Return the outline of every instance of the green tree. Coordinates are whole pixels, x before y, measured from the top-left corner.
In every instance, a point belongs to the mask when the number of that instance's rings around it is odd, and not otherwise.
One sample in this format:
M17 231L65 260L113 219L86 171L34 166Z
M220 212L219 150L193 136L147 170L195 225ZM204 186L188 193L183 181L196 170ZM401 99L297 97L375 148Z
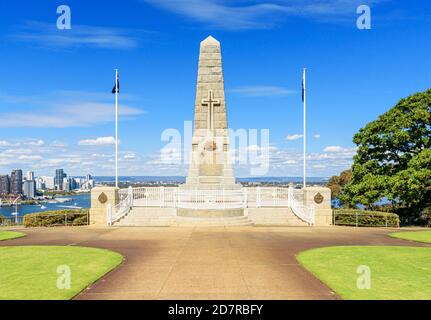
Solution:
M417 214L430 205L431 171L431 90L422 93L418 93L402 100L394 107L374 121L368 124L355 135L354 141L358 146L357 154L354 158L354 162L352 170L352 180L341 197L343 201L348 201L351 205L362 204L370 208L378 201L385 197L391 201L399 208L406 208L412 214Z
M335 199L339 197L339 196L347 185L351 182L352 175L352 171L351 169L343 171L339 176L332 176L329 180L327 186L327 187L331 189L331 195L332 199Z

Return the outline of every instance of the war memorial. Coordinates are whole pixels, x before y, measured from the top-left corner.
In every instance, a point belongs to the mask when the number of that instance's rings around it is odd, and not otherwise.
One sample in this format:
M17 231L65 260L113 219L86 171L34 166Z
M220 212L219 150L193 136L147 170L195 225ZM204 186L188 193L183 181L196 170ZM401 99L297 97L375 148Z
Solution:
M200 43L200 50L194 114L194 129L188 175L185 184L175 187L149 187L121 189L113 187L101 186L93 189L91 196L90 224L94 225L119 227L126 226L247 226L253 225L280 226L327 226L331 224L332 218L330 189L322 187L308 187L301 189L290 187L244 187L236 182L230 156L230 150L226 102L224 84L221 48L220 43L211 36Z

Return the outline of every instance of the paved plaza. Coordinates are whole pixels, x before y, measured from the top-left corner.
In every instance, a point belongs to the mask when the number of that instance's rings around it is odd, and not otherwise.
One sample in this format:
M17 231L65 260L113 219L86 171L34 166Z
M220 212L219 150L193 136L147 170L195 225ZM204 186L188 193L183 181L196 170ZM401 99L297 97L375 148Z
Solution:
M70 245L106 248L122 253L126 259L121 266L80 294L76 299L340 299L329 288L298 264L295 257L301 251L312 248L336 245L406 245L427 246L387 237L392 229L329 227L288 227L192 228L160 228L126 227L118 228L73 227L69 228L46 228L25 230L27 237L6 242L1 245Z

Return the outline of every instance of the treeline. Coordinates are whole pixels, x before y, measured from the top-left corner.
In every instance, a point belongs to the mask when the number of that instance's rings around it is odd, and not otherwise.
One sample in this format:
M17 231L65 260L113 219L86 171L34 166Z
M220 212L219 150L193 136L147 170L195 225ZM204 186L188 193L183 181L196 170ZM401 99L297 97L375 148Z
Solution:
M353 141L358 147L352 168L329 180L328 186L332 191L332 197L338 199L342 207L353 208L363 206L368 210L375 210L398 213L402 224L408 224L431 225L431 90L415 94L401 101L394 107L374 121L368 124L355 135ZM386 199L385 203L380 203Z

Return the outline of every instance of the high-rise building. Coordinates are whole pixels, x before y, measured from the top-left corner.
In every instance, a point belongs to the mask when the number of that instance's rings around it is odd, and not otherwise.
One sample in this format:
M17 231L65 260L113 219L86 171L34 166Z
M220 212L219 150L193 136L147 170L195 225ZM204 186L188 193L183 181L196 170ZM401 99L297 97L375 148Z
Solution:
M10 193L16 195L21 195L23 191L22 186L23 181L23 177L22 170L13 170L11 174L10 181Z
M64 172L64 170L62 169L56 169L56 172L54 180L55 189L62 190L63 190L63 181L67 176Z
M8 175L1 175L0 178L0 195L6 195L10 194L10 179Z
M49 190L51 190L55 189L55 181L54 183L55 178L50 176L47 176L43 177L43 179L45 184L45 188Z
M37 177L36 182L36 190L45 190L46 186L45 185L44 179L41 177Z
M33 180L25 180L23 183L23 193L26 198L31 199L35 198L35 181Z
M27 174L27 180L34 180L34 172L32 171L28 171Z

